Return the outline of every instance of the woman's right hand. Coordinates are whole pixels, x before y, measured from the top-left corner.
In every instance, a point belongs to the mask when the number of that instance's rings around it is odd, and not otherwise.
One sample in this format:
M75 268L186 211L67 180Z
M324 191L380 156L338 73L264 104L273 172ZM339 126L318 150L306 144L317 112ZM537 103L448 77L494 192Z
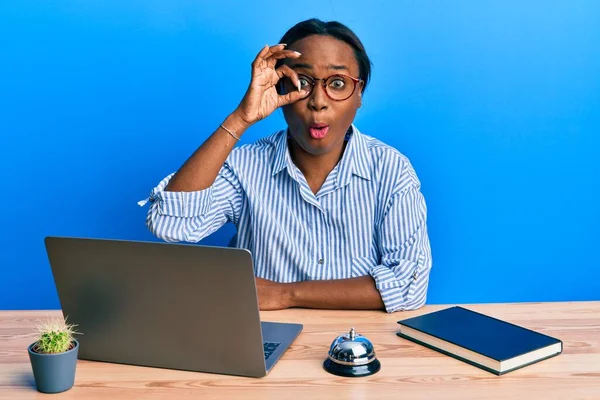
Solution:
M294 51L285 49L285 43L273 46L265 46L258 54L252 64L252 77L247 92L235 111L244 122L250 125L265 118L278 108L285 105L290 104L303 98L306 94L305 90L299 91L292 91L286 94L281 95L277 92L276 87L279 80L285 77L289 78L295 86L298 86L298 77L295 71L287 65L283 64L279 68L275 69L277 60L285 58L299 58L301 54Z

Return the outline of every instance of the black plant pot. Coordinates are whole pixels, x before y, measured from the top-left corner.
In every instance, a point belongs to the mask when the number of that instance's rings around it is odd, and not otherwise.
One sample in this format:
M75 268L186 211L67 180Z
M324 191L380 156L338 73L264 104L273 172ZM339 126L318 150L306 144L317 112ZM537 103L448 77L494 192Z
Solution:
M36 384L38 391L45 393L60 393L68 390L73 386L74 382L79 347L79 343L74 339L74 346L69 350L63 353L51 354L41 354L32 350L36 343L31 344L28 348L29 357L31 363Z

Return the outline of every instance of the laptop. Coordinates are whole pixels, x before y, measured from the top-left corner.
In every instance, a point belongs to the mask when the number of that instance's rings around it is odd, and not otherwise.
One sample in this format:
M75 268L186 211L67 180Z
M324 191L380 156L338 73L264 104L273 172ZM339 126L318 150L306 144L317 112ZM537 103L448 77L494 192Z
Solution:
M166 243L80 238L46 237L45 244L63 314L67 321L78 325L79 359L252 377L265 377L303 329L301 324L261 322L260 317L251 253L244 249Z

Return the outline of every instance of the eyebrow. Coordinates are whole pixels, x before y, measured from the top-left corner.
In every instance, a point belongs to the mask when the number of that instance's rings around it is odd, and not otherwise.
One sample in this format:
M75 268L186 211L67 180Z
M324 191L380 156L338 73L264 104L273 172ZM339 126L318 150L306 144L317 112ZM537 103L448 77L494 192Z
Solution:
M292 64L291 68L294 69L302 68L311 70L313 69L312 65L304 63L294 63L296 64ZM346 66L342 65L328 65L328 69L339 70L344 70L349 71L349 70Z

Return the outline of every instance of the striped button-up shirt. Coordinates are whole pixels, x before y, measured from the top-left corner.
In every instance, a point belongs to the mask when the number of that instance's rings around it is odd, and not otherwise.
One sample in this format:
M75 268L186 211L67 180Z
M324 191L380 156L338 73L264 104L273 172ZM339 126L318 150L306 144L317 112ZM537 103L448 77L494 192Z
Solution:
M343 156L317 193L313 193L302 173L292 161L288 148L286 131L281 131L251 144L241 146L232 150L211 187L195 192L173 192L164 190L173 174L166 177L152 190L146 223L151 232L166 241L198 242L228 222L235 224L238 230L237 245L252 252L255 276L278 282L343 279L368 275L372 277L388 312L418 308L425 303L432 260L426 224L426 206L415 171L407 158L395 149L372 137L362 134L353 126Z

